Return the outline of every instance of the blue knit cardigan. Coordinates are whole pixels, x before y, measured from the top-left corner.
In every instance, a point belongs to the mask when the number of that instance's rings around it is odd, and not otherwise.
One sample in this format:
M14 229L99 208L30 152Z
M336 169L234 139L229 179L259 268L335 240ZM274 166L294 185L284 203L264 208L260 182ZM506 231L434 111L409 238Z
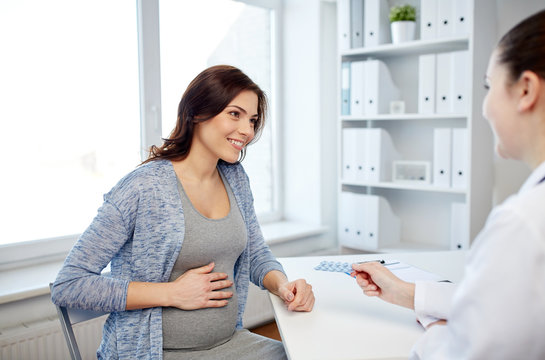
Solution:
M122 179L104 198L104 202L91 224L81 236L69 254L52 288L52 300L56 304L73 308L89 309L111 312L105 323L102 342L97 352L98 359L162 359L162 307L125 311L128 285L130 281L157 282L168 282L174 264L183 246L185 229L182 203L177 187L177 179L171 162L167 160L156 160L140 166ZM235 264L234 280L238 298L238 315L237 328L242 328L242 315L246 304L249 281L263 288L263 278L271 270L283 271L282 267L274 258L264 240L255 213L248 177L240 164L228 164L220 161L218 167L225 177L232 189L245 223L248 237L247 245ZM101 276L101 272L111 261L111 276Z

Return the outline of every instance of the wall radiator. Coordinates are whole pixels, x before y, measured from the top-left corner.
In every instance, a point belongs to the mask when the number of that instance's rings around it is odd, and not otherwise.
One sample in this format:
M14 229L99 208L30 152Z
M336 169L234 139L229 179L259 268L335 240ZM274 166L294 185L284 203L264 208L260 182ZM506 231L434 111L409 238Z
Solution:
M1 330L0 337L0 360L55 360L70 359L68 349L57 316L41 322L26 325L13 329ZM268 298L267 292L259 289L252 284L249 291L248 302L244 316L245 327L251 328L271 321L274 317L272 307ZM106 316L75 325L74 330L83 359L96 359L96 351L100 342L103 324Z

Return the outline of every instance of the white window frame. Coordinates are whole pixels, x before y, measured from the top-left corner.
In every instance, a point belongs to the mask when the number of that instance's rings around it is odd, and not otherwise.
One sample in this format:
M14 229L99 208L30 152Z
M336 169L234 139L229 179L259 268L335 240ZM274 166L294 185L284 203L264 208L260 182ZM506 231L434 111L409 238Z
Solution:
M157 145L162 143L161 134L161 103L159 17L159 0L137 0L138 51L140 96L141 130L141 159L147 158L147 150L153 144ZM20 267L53 261L61 261L76 241L80 234L74 234L52 238L42 239L10 244L0 245L0 271ZM273 27L273 57L271 66L274 70L275 75L272 81L272 93L268 97L274 99L271 103L270 113L280 119L281 99L280 85L282 77L281 66L281 49L280 42L281 36L282 0L235 0L254 6L262 7L274 10ZM270 223L283 220L283 183L282 168L280 164L282 146L280 133L281 127L278 121L274 121L271 127L273 142L273 181L274 185L273 196L273 203L276 211L259 217L260 223Z

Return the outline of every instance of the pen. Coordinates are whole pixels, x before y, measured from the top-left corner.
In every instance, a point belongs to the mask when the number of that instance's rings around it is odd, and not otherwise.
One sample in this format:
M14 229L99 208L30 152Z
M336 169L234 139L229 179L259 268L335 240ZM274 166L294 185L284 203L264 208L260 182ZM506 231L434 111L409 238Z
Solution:
M370 260L366 261L358 262L358 264L373 262L377 262L381 264L383 264L386 262L383 260Z

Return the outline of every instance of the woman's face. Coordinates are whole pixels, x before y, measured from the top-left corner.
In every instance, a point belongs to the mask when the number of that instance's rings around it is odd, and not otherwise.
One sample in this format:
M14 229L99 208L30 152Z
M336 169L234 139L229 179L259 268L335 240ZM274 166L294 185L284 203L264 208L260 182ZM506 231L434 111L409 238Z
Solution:
M211 156L216 159L221 159L227 162L232 163L236 162L239 158L241 150L255 137L254 125L258 117L258 96L252 91L242 91L233 99L223 111L211 119L197 124L195 130L191 150L197 149Z
M491 56L488 67L485 79L485 86L488 90L487 94L483 102L483 115L489 122L495 135L496 143L496 150L497 154L504 158L521 159L522 143L520 136L520 125L517 120L517 102L514 93L513 86L509 81L509 74L506 66L497 62L498 50L496 49Z

